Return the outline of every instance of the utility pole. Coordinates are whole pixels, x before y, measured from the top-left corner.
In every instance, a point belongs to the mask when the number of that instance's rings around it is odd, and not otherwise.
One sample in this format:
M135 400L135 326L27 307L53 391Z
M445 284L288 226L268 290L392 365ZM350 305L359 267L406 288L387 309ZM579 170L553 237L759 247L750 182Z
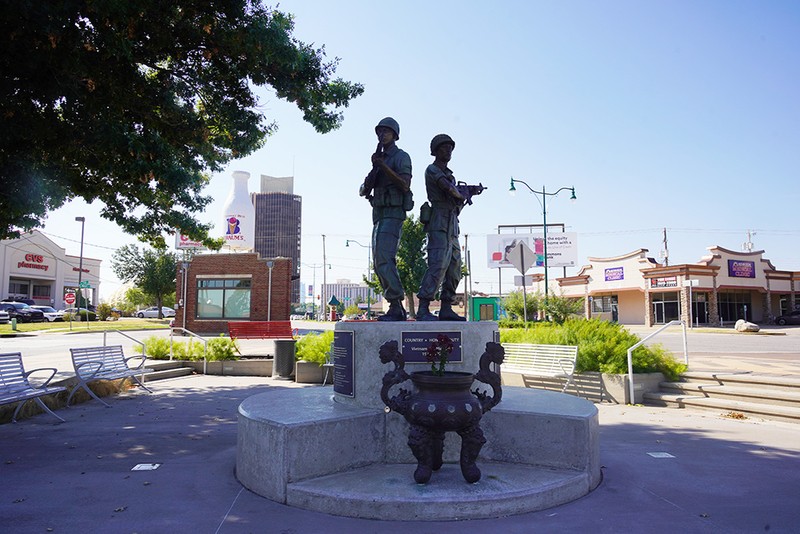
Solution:
M326 237L323 233L322 237L323 247L323 283L321 295L322 295L322 300L321 305L323 309L323 314L326 318L327 321L328 311L326 293L326 269L327 265L326 254Z

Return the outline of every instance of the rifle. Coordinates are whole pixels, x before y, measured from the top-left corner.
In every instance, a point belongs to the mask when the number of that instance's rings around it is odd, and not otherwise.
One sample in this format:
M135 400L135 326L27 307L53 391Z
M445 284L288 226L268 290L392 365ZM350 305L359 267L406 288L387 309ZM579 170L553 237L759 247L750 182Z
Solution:
M366 197L370 201L372 197L372 192L374 185L374 175L377 171L378 167L373 165L373 168L368 174L364 182L360 187L359 192L360 196ZM381 142L379 141L376 148L375 155L382 154L383 150ZM368 185L369 181L372 184Z
M484 186L480 183L477 185L469 185L464 182L460 181L456 185L457 190L465 199L466 204L473 205L472 197L479 195L486 189L489 187Z

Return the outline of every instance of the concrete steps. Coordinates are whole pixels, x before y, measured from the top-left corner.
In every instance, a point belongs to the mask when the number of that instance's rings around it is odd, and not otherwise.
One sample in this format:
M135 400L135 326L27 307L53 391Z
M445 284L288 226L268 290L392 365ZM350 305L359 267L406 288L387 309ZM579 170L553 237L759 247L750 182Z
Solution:
M659 392L644 394L644 402L649 405L712 410L724 413L738 413L748 416L794 422L800 423L800 379L796 377L786 377L737 373L690 372L683 375L681 382L661 382Z
M151 382L166 379L187 376L194 374L194 370L190 367L185 367L182 362L176 361L148 361L145 365L146 368L155 369L155 371L144 375L144 382Z

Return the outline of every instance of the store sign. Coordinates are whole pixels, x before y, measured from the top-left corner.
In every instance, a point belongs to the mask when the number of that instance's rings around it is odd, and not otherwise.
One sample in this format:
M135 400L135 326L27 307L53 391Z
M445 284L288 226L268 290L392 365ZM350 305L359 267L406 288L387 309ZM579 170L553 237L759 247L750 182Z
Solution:
M664 278L653 278L650 280L651 284L651 288L664 288L677 287L677 277L666 277Z
M180 233L176 234L175 248L178 250L191 250L204 249L205 247L202 242L193 240L192 240L187 236Z
M26 254L24 260L17 263L17 268L33 269L45 271L49 270L50 266L46 264L44 256L36 254L32 254L28 253L30 254Z
M755 262L750 261L732 260L728 260L728 274L730 277L745 278L755 278Z
M617 267L605 269L605 281L619 281L624 280L624 267Z

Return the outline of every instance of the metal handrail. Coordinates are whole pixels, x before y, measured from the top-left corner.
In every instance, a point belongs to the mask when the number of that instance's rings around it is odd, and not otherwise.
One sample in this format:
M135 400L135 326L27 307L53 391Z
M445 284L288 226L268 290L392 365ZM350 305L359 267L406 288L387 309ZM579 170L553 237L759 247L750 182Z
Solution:
M204 356L203 375L207 374L207 348L208 340L200 335L189 330L185 328L177 326L172 326L170 334L170 362L173 358L173 348L174 334L175 330L179 330L186 334L197 338L203 342L204 348Z
M631 405L633 405L635 400L634 391L634 385L632 359L632 351L644 344L646 341L655 336L670 326L681 324L682 325L683 335L684 363L688 366L687 331L685 322L678 320L673 320L638 342L627 350L627 359L629 383L629 400Z
M142 354L145 359L147 357L146 352L146 348L145 343L128 335L123 332L119 330L103 330L103 346L107 346L107 332L114 332L120 334L125 337L141 345L142 347Z

